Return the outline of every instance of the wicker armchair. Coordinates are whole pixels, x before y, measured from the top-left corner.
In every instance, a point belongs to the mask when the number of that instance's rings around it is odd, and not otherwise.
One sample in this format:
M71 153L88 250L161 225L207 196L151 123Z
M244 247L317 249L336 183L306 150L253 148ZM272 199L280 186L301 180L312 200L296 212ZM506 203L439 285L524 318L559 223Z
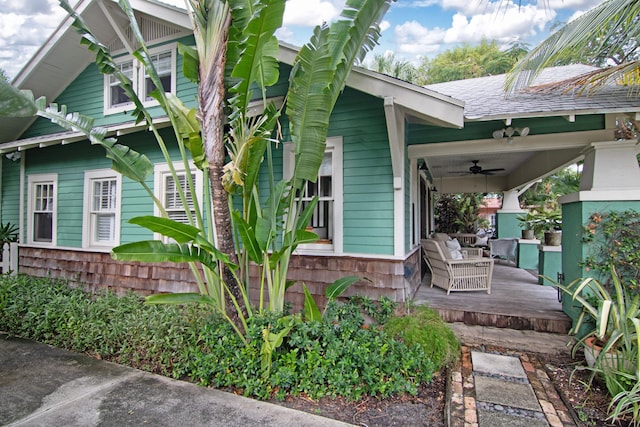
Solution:
M485 258L474 256L468 256L462 259L452 259L448 256L448 251L444 243L433 239L424 239L422 243L423 256L431 272L431 287L436 286L447 290L447 295L452 291L469 291L486 290L490 295L491 287L491 283L494 259L489 258Z

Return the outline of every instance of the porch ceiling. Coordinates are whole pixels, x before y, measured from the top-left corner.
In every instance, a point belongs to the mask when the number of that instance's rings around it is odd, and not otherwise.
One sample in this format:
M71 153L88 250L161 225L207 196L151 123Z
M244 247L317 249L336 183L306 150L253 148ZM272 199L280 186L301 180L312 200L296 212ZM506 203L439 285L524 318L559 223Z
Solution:
M613 129L604 130L577 132L562 134L535 135L516 138L511 143L501 140L491 139L437 143L409 146L409 157L424 161L428 173L438 192L447 193L476 192L503 192L511 190L518 190L558 170L582 159L585 151L593 142L613 140ZM487 175L469 173L475 159L482 169L505 169Z
M501 192L520 189L570 164L582 159L587 148L593 143L614 140L618 119L627 116L635 120L640 119L640 98L629 96L628 88L614 85L606 86L590 96L581 96L571 93L533 93L525 90L512 94L505 91L505 74L430 85L427 88L464 101L465 127L460 131L440 130L432 128L417 128L408 150L410 158L423 160L438 191L447 193L470 192ZM551 83L591 72L595 68L581 65L571 65L546 69L537 79L535 84ZM492 134L508 127L528 130L528 135L521 136L517 130L511 138L495 138ZM482 169L504 169L488 175L467 173L475 160Z

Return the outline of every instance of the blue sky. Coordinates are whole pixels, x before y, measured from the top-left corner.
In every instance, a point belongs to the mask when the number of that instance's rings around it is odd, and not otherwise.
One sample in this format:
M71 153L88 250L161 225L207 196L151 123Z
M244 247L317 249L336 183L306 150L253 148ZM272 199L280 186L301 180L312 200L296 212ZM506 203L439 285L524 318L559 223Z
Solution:
M375 53L393 52L396 58L416 63L423 57L431 57L465 43L473 45L479 43L482 39L495 40L502 46L506 47L515 42L523 42L533 47L548 35L551 28L557 22L564 22L598 4L603 0L543 0L531 2L524 0L520 4L507 0L399 0L393 3L382 24L382 37ZM64 13L56 0L0 0L0 66L12 78L49 36L62 19ZM283 40L296 45L306 42L314 26L324 21L329 22L337 18L344 4L344 0L288 0L285 13L284 25L277 34ZM162 0L175 5L184 5L184 0Z

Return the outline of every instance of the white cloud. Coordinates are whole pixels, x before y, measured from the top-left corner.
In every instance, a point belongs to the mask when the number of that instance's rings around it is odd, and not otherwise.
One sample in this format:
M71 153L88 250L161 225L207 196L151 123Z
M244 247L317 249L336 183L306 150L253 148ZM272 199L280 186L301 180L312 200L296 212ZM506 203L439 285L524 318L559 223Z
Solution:
M547 0L547 7L555 10L568 9L579 9L586 10L590 9L603 2L605 0Z
M545 11L530 5L519 8L509 8L501 13L487 13L475 15L470 18L459 13L454 14L451 27L447 30L444 42L448 44L479 42L483 39L501 41L526 38L535 35L543 30L547 24L553 20L557 14L553 11Z
M0 29L0 67L11 77L15 76L28 59L34 54L46 38L50 36L54 29L58 26L66 12L59 6L57 0L31 0L27 2L19 0L0 0L0 20L1 24Z
M383 32L390 28L391 27L391 23L389 21L385 20L382 20L380 24L380 31Z
M452 10L460 12L466 15L470 15L487 13L496 9L496 6L503 8L509 7L513 4L509 1L488 2L484 0L442 0L440 4L444 10Z
M313 27L324 22L330 22L339 16L341 10L344 5L344 1L309 0L290 0L286 2L284 18L284 25Z
M445 36L446 31L439 28L429 29L423 26L418 21L409 21L395 27L394 31L396 39L396 44L398 48L398 52L402 54L409 54L413 55L434 53L438 50Z
M420 54L427 55L450 48L462 43L475 44L484 39L504 44L517 40L522 40L535 36L540 33L546 28L547 24L555 19L556 15L555 11L538 7L534 5L527 5L519 7L513 3L505 4L492 3L486 5L481 13L465 14L459 11L453 15L450 27L445 29L440 27L428 28L415 21L408 21L395 27L396 45L399 53L414 55ZM463 0L445 0L446 4L453 7L454 3L462 6Z

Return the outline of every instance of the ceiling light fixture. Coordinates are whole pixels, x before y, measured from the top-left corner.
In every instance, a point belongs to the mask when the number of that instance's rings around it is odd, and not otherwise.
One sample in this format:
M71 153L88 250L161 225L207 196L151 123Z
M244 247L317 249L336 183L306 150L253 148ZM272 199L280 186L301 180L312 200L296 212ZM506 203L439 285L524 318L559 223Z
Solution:
M508 127L501 129L497 130L492 133L494 139L502 139L507 138L507 143L512 145L514 135L516 134L523 137L528 135L530 131L529 127L519 128Z

